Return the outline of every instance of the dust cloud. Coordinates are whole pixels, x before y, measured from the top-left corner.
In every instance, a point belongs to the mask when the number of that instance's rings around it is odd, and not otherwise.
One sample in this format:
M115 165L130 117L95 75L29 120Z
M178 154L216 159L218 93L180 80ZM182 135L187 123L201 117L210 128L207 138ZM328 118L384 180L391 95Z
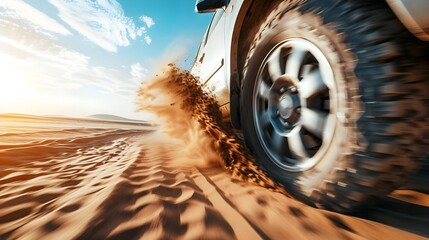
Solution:
M215 98L204 91L197 78L188 72L180 69L172 63L163 68L160 73L150 79L143 82L138 92L139 99L138 104L139 110L151 112L157 116L163 138L162 143L169 146L167 151L176 166L192 166L203 167L212 164L219 164L228 170L236 178L256 184L272 190L284 192L283 188L270 179L260 167L256 164L251 156L246 150L243 144L228 125L222 121L222 116Z

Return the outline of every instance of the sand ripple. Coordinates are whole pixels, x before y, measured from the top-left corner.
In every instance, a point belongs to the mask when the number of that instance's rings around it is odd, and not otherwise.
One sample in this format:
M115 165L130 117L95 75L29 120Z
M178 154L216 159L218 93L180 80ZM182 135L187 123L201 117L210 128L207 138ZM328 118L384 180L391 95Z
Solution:
M86 222L90 220L90 214L84 214L103 199L98 197L107 194L115 184L115 176L120 175L122 169L130 163L126 160L137 152L135 144L130 144L130 139L148 131L146 130L126 130L114 129L106 130L94 129L88 135L88 128L83 135L76 137L76 131L71 134L61 132L56 135L64 138L9 145L0 144L0 166L2 170L0 174L0 238L8 237L13 239L26 236L32 239L44 236L68 236L73 237L80 226L84 227Z

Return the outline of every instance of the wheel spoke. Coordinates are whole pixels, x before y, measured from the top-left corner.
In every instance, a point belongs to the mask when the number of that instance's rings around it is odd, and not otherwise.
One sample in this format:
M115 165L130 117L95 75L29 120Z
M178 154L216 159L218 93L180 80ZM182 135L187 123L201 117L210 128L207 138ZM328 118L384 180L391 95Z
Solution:
M303 127L321 140L323 136L323 132L327 118L327 114L316 110L314 110L307 108L302 108L301 113Z
M287 147L287 138L281 135L274 131L272 135L272 143L274 147L277 151L278 152L282 155L284 154L285 150Z
M269 99L269 93L270 89L269 84L262 80L260 80L260 82L258 94L261 98L265 99Z
M285 70L286 74L290 76L298 78L299 71L301 67L303 61L307 53L307 51L298 47L294 47L291 51L287 58L287 60Z
M301 134L300 129L293 129L295 130L291 132L288 137L288 144L290 151L293 156L294 157L298 159L304 159L308 158L308 154L306 149L305 148Z
M276 81L282 74L282 72L280 64L280 57L281 59L280 51L281 50L277 49L271 55L267 62L268 68L268 72L272 82Z
M326 85L324 83L319 69L316 69L306 76L299 82L298 87L301 96L305 99L306 99L318 93L322 92L327 89L328 89Z
M269 112L267 111L263 111L265 112L260 112L258 118L260 127L259 125L259 127L265 130L271 123L270 120Z

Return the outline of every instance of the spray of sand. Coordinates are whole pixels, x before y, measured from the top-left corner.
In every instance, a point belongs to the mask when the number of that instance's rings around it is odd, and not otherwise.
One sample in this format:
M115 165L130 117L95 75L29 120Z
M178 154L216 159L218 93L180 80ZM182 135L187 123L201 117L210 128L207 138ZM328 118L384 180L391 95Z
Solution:
M173 64L170 64L157 75L148 81L143 82L138 92L139 100L139 110L149 111L158 117L163 134L169 139L170 151L175 154L173 158L177 165L192 165L200 167L210 164L220 164L231 172L233 176L241 180L250 182L277 191L284 191L275 182L270 179L247 152L240 141L234 134L229 125L224 123L217 103L214 98L204 92L197 79L189 72L181 70Z

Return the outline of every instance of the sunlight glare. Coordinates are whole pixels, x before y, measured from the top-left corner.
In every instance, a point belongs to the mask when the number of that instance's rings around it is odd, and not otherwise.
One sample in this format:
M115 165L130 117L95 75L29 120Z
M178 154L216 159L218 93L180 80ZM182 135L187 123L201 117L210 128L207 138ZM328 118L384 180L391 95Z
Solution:
M23 71L18 63L13 58L5 56L0 56L0 102L4 103L13 102L17 100L23 100L28 99L30 90L30 85L26 83L29 79L27 71Z

